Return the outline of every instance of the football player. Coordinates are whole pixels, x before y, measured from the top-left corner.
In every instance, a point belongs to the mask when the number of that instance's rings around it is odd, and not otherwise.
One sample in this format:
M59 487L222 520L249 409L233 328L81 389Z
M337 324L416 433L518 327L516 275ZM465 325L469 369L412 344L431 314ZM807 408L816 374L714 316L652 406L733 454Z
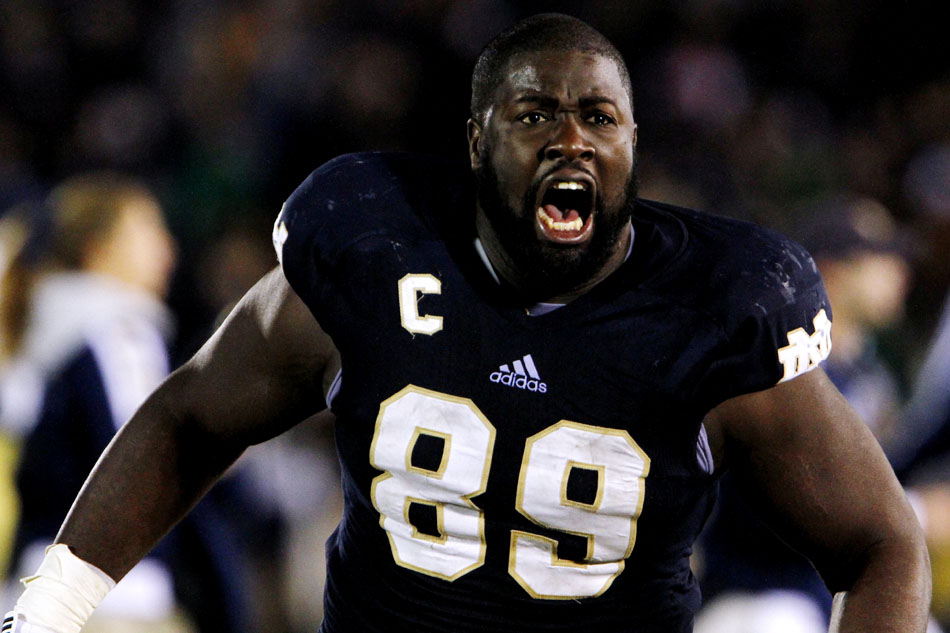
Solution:
M830 350L831 309L811 258L799 246L759 227L636 198L636 127L627 67L615 48L590 26L564 15L540 15L517 24L487 45L474 68L468 167L411 155L364 154L341 157L316 170L288 199L275 224L274 239L281 265L257 284L204 347L156 391L103 454L36 576L30 578L9 622L16 631L76 632L102 595L190 508L247 446L268 439L329 404L334 416L345 500L344 517L329 543L324 632L689 631L701 597L688 565L692 545L714 502L716 475L728 465L742 475L751 497L782 534L810 557L837 598L836 631L924 631L930 590L927 553L915 518L877 443L818 367Z

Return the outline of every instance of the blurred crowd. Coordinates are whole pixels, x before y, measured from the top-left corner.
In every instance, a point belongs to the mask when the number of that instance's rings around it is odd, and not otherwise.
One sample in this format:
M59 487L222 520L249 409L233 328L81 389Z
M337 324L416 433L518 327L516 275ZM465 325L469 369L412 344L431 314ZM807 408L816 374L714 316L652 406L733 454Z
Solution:
M935 576L934 626L950 627L950 256L950 57L933 3L832 0L660 0L532 3L509 0L169 0L0 0L0 537L0 562L10 582L35 566L36 544L50 539L96 455L152 386L196 350L241 294L276 261L269 244L270 226L282 202L310 171L338 153L374 149L421 151L464 158L471 66L484 43L506 25L538 9L562 11L587 20L617 44L631 68L639 135L641 196L764 223L801 241L811 250L826 280L834 315L834 352L825 369L878 436L909 492L930 540ZM309 420L286 437L254 449L145 564L101 617L103 630L135 619L156 630L201 632L251 627L290 633L314 630L321 616L322 544L340 510L331 438L325 426ZM696 552L696 569L710 602L696 630L713 633L823 631L829 600L811 568L748 514L726 476L721 507Z

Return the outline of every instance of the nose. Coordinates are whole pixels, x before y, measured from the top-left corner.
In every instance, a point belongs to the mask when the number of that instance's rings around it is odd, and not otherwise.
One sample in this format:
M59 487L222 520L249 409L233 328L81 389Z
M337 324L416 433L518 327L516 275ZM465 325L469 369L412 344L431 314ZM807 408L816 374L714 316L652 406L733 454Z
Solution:
M561 117L548 144L542 149L542 159L553 160L565 159L570 162L580 159L586 161L592 160L595 154L595 148L585 133L582 122L575 115L568 113Z

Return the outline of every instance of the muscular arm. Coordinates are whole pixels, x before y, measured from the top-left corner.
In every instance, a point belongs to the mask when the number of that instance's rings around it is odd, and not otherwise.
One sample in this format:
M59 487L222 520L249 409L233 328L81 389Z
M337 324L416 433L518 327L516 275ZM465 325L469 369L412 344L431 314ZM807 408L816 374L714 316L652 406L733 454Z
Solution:
M721 448L721 456L741 477L752 500L786 540L811 559L832 592L848 592L836 600L838 608L832 630L842 633L863 631L922 632L926 629L931 584L928 555L918 523L880 447L860 419L821 370L816 370L767 390L734 398L718 406L708 417L707 426Z
M247 446L275 436L323 407L323 385L336 360L333 344L289 286L280 270L273 270L250 290L215 334L190 361L172 374L148 399L112 441L79 494L56 540L118 581L188 511Z

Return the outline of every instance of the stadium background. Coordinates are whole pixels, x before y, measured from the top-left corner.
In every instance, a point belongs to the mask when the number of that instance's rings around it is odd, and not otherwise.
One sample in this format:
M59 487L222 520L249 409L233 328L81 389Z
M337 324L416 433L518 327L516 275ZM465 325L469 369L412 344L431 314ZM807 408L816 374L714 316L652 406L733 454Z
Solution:
M757 221L797 235L801 230L800 206L823 195L844 192L870 196L885 204L915 237L914 275L905 318L881 336L882 349L908 392L935 328L950 280L950 57L936 3L832 0L703 0L576 3L491 0L369 0L99 1L0 0L0 209L41 196L60 179L82 170L110 167L141 177L157 190L179 248L179 261L168 301L179 321L174 353L179 362L196 349L222 313L274 260L269 244L270 226L283 200L314 167L342 152L372 149L405 149L465 157L464 127L472 62L486 39L518 18L539 10L565 11L589 21L616 43L630 64L640 136L642 195ZM949 592L938 577L938 594Z

